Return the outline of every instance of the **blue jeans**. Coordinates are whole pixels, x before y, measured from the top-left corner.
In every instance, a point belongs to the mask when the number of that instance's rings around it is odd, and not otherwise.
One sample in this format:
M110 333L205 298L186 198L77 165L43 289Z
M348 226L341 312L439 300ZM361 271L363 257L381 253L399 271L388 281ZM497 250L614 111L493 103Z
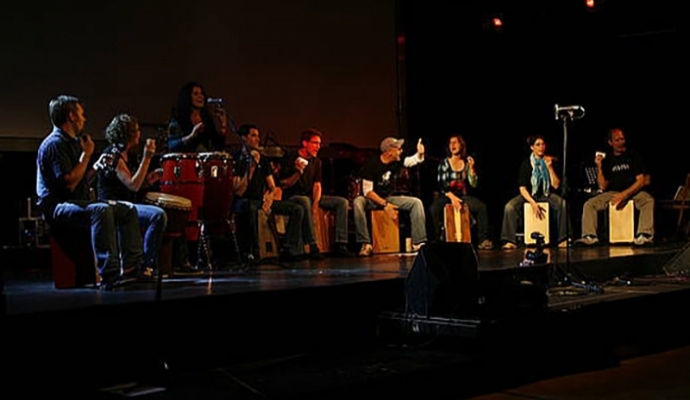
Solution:
M136 209L138 216L140 228L144 233L143 238L143 251L144 253L143 266L156 270L159 266L158 263L164 235L167 225L167 215L164 209L158 206L142 204L133 204Z
M411 238L414 244L425 243L427 239L426 230L426 223L425 212L423 203L419 198L408 196L388 196L385 200L392 204L398 206L399 210L409 211L410 215L411 231ZM358 196L353 200L354 218L356 227L357 243L371 243L370 234L368 228L366 211L377 209L381 209L381 207L369 199L364 196Z
M323 195L319 202L319 207L325 210L330 210L335 212L335 243L347 244L348 240L348 200L342 197L337 196ZM309 244L314 243L315 239L313 215L312 210L312 201L310 197L306 196L300 196L296 195L286 199L299 204L302 208L304 212L304 217L302 227L302 239L305 244Z
M137 212L132 203L110 201L106 202L72 201L58 204L55 208L52 217L48 219L49 225L63 231L71 231L75 228L81 228L90 229L92 246L96 259L98 271L101 276L113 274L120 274L124 268L132 267L141 268L143 261L143 247Z

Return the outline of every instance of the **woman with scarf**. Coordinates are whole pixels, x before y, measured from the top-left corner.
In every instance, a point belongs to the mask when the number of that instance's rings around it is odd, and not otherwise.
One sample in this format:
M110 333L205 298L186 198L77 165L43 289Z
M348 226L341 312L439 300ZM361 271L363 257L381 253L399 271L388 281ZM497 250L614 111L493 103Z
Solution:
M509 250L517 248L516 235L518 224L522 219L523 206L525 202L529 203L535 216L540 219L545 217L544 211L539 207L538 202L548 202L550 211L553 215L556 224L557 240L559 247L567 246L568 228L568 221L566 201L556 193L560 186L560 180L553 166L554 157L545 155L546 151L546 144L543 136L537 135L528 137L527 142L531 150L530 156L522 162L519 170L518 181L520 194L512 199L505 205L501 236L501 240L503 244L502 249Z

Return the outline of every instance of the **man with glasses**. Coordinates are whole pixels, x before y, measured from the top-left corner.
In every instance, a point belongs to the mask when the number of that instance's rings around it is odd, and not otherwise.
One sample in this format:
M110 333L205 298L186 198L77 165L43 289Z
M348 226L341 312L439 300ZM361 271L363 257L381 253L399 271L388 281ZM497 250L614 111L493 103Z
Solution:
M403 140L392 137L387 137L381 142L380 147L381 154L366 161L359 174L362 179L362 195L354 199L353 204L357 238L357 242L362 244L359 256L370 256L373 252L371 239L367 224L366 211L374 209L383 209L393 220L397 220L399 209L410 212L412 250L417 252L427 240L425 214L423 203L419 198L402 195L394 195L394 179L399 173L401 168L408 168L416 165L424 161L425 148L420 138L417 143L417 152L401 161Z
M343 197L322 194L322 163L318 155L322 142L323 133L314 129L305 129L300 136L300 148L285 157L285 165L281 170L280 186L283 190L283 199L299 204L303 209L305 215L302 226L302 235L303 243L309 245L310 250L309 257L313 259L319 259L323 257L315 241L314 224L314 216L319 209L332 210L335 214L335 240L336 244L334 255L344 257L354 256L348 249L348 201Z

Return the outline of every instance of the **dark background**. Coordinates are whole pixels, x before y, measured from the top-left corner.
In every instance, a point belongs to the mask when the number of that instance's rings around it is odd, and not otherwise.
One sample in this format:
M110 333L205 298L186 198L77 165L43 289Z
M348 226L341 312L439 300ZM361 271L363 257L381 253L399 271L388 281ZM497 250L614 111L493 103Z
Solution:
M625 128L629 144L646 156L653 183L650 189L657 197L671 197L689 169L683 134L677 132L677 89L679 85L675 3L665 0L638 5L621 0L606 1L590 12L580 0L516 2L364 1L199 1L191 10L188 3L107 1L96 3L73 0L37 8L30 4L12 3L0 17L0 48L5 56L0 64L0 164L6 181L0 244L17 243L17 218L26 212L26 197L34 195L36 147L49 128L46 106L49 99L63 92L76 94L86 101L88 126L97 139L110 117L120 111L134 112L143 122L162 123L167 119L178 87L192 78L205 85L210 95L225 98L228 111L238 123L254 121L282 145L290 146L301 128L312 125L326 132L326 145L346 144L350 149L375 148L382 137L392 134L407 138L410 152L418 137L424 138L429 159L413 172L413 188L426 201L434 188L436 160L442 157L447 134L462 133L478 165L481 181L478 195L487 202L496 237L500 228L503 204L518 192L515 182L519 161L527 155L526 136L537 133L547 136L548 152L567 162L566 176L574 194L582 185L582 167L591 163L596 149L605 148L605 131L614 124ZM564 153L564 125L554 117L554 105L583 105L586 115L568 127L567 153ZM352 152L333 162L337 182L327 189L342 192L341 177L352 169ZM496 12L505 23L499 31L484 23ZM570 213L577 219L579 208Z

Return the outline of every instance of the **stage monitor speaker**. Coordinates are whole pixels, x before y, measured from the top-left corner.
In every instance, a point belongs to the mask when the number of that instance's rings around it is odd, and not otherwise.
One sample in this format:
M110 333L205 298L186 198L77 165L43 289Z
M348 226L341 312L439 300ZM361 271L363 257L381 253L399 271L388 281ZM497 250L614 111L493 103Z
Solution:
M690 276L690 241L674 256L666 263L663 269L667 275L677 275Z
M479 300L478 259L475 251L470 243L458 242L439 242L423 246L420 250L410 271L405 282L406 314L427 317L471 317L476 315Z

